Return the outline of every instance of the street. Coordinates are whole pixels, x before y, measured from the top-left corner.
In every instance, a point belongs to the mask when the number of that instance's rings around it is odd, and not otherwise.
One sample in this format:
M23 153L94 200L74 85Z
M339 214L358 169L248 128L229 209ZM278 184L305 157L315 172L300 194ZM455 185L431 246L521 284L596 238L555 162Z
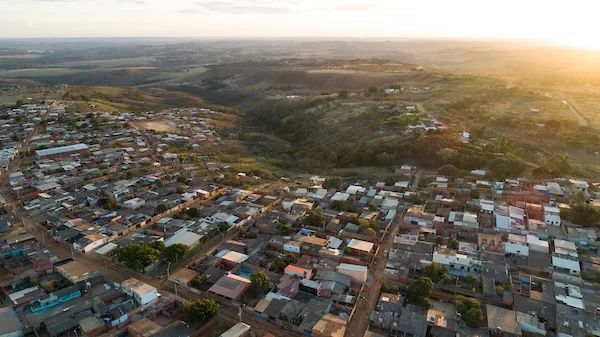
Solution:
M345 336L348 337L363 337L366 330L368 330L370 313L374 311L376 305L379 299L380 288L384 280L384 272L387 259L384 252L391 249L394 239L400 228L404 218L404 209L402 214L398 216L390 227L390 233L387 233L373 262L368 266L369 272L373 279L371 283L365 286L362 294L357 300L355 313L347 326ZM420 178L420 172L415 173L415 180L410 191L415 191Z

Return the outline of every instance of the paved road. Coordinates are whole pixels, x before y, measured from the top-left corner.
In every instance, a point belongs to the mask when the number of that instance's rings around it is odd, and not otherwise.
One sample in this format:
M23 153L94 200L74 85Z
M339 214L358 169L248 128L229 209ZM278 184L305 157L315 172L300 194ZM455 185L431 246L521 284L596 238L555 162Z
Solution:
M381 244L378 253L373 262L368 266L370 275L372 276L372 282L366 285L362 295L358 299L356 305L356 310L351 320L348 324L346 330L345 337L363 337L366 330L368 329L370 313L374 310L379 298L380 289L384 279L384 271L387 260L385 252L391 249L394 239L400 228L404 218L404 213L398 216L390 227L390 231ZM415 191L418 185L420 177L420 172L415 173L415 181L410 191Z
M587 120L577 109L573 104L565 99L565 100L561 101L563 102L563 104L567 105L572 113L577 119L581 126L588 126L588 124L589 124Z

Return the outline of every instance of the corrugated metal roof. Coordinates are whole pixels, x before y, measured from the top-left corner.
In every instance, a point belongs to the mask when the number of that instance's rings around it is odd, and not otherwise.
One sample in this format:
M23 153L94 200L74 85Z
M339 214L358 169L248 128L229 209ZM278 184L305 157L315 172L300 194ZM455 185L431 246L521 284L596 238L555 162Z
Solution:
M65 146L48 149L41 150L37 150L35 155L39 157L51 155L58 154L75 151L87 149L89 148L88 145L82 143L80 144L76 144Z

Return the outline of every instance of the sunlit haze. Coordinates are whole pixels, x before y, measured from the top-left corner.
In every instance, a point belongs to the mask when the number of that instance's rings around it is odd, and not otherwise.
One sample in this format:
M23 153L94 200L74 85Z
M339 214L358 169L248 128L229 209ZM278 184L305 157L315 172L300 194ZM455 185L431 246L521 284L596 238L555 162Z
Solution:
M452 1L440 0L407 1L387 0L358 1L352 0L221 0L216 1L196 0L85 0L0 0L3 17L0 21L0 37L99 37L136 36L227 37L348 37L426 38L439 37L533 39L580 47L600 48L600 38L596 35L600 28L600 22L596 18L600 4L589 0L562 1L520 0L495 1L463 0Z

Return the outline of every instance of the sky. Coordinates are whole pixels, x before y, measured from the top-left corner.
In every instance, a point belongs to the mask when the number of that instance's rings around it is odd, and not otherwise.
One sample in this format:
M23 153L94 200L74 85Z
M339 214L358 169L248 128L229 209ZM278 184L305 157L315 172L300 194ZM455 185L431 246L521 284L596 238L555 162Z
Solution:
M475 0L224 0L0 0L0 38L35 37L353 37L360 38L375 37L398 38L469 38L532 39L580 47L600 48L600 21L596 18L600 10L600 2L592 0L509 0L497 1Z

